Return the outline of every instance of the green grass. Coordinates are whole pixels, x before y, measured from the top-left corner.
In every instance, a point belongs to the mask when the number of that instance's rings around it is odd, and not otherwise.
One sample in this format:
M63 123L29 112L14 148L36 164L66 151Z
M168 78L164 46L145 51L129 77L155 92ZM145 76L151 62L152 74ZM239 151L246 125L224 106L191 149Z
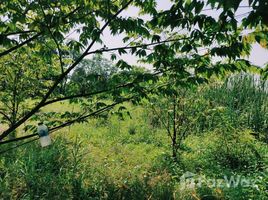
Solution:
M201 122L197 121L196 127L191 127L191 132L185 140L179 153L179 162L175 164L171 157L171 150L170 141L164 128L159 125L155 126L152 119L153 115L148 107L136 106L129 103L124 104L131 113L131 117L124 115L124 120L120 120L117 115L111 115L106 119L97 117L89 119L88 123L75 124L52 134L53 143L50 147L42 149L37 141L4 155L0 159L0 199L134 199L232 199L268 199L268 173L267 169L268 159L268 146L262 138L256 138L252 133L255 127L243 122L244 116L234 116L226 108L233 101L231 97L221 104L222 98L217 98L218 93L206 92L204 96L210 94L211 101L205 100L200 94L200 104L195 106L206 114L205 128L200 131ZM202 187L184 188L179 178L187 171L210 179L214 178L222 179L224 175L231 176L243 176L257 180L253 187L211 187L208 182L203 183ZM64 103L47 107L41 112L74 110L79 111L79 107ZM247 109L246 106L240 106L239 111L244 115L252 111ZM230 119L234 119L240 121L239 125L234 126ZM206 128L206 123L210 124L210 128ZM264 122L260 119L260 125Z

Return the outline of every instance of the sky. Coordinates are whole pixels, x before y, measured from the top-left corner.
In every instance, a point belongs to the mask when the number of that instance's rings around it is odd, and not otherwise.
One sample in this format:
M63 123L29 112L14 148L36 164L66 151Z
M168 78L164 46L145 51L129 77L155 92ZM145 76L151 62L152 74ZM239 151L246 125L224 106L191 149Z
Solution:
M258 44L257 43L252 45L252 50L250 56L247 58L252 64L263 67L268 63L268 50L263 48ZM125 35L111 36L109 29L106 29L103 34L103 40L105 45L109 48L120 47L125 45L122 41ZM120 56L117 53L117 56L126 61L130 64L135 65L145 65L137 63L138 58L130 54L127 54ZM131 6L120 15L124 16L128 16L137 17L139 12L138 8ZM157 0L157 8L163 10L169 9L171 5L170 1L168 0ZM242 15L250 11L250 8L246 7L242 7L244 8L238 8L236 15L237 16L239 17L236 19L241 21ZM216 17L219 15L220 11L211 10L207 10L202 12L205 14L210 15L214 17ZM109 59L110 59L110 53L106 54L103 56ZM95 45L95 49L99 49L103 46L97 45ZM141 18L145 19L149 19L149 16L144 16ZM243 1L241 5L247 5L245 0ZM149 67L151 66L146 66Z

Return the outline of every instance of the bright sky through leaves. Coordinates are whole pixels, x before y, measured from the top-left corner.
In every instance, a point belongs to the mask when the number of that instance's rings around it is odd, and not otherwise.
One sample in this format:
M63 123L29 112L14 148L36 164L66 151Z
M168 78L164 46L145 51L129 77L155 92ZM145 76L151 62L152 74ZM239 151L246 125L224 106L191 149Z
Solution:
M268 64L268 50L263 48L258 44L257 43L253 45L252 44L252 49L251 53L249 57L250 62L255 65L261 66L263 67L267 62ZM109 29L106 29L103 34L103 38L104 44L108 47L119 47L124 45L125 44L121 41L124 37L124 35L122 35L112 36ZM117 56L125 60L130 64L137 65L144 65L145 64L141 64L137 63L138 58L131 54L124 54L120 56L118 54ZM246 2L241 4L241 8L238 8L237 12L237 20L241 22L241 18L248 14L249 10L251 9L247 7L243 7L243 5L247 5L246 1L244 1ZM121 14L124 16L131 16L133 17L138 16L139 9L135 7L131 6ZM171 4L169 0L157 0L158 3L157 6L159 10L166 10L170 8ZM214 17L217 17L221 11L220 9L219 11L213 10L209 10L209 8L205 8L204 13L205 14L210 15ZM109 59L110 59L110 53L105 53L104 56ZM76 34L74 32L71 36L71 37L76 38ZM97 45L94 47L97 49L102 47L103 46ZM149 19L149 16L144 16L141 18L148 19ZM146 63L145 66L149 67L150 68Z

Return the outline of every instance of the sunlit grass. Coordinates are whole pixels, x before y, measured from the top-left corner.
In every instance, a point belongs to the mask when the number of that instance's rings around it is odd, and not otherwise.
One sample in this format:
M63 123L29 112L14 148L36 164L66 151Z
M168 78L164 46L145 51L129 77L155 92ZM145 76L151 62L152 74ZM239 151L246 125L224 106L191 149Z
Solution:
M243 197L253 197L257 199L264 199L268 196L266 187L268 179L265 175L268 164L268 149L262 137L257 138L252 134L255 127L246 121L244 116L252 111L252 106L260 105L254 102L258 97L247 96L247 89L239 90L240 94L230 91L225 87L200 90L199 101L196 106L198 112L202 112L202 116L206 119L203 129L200 129L202 121L197 121L185 140L179 152L179 159L176 164L171 157L171 142L163 126L159 125L155 126L152 121L149 108L145 106L139 106L128 103L123 104L132 116L125 114L123 120L111 112L107 119L96 116L89 118L87 122L77 123L52 133L53 143L50 147L42 149L38 141L26 145L0 158L0 200L2 195L7 198L28 199L68 199L72 198L89 199L199 199L210 194L214 199L243 199ZM200 188L182 188L180 178L186 171L212 178L221 178L225 175L243 175L251 178L262 177L258 183L258 188L214 188L204 185ZM47 106L40 112L60 112L71 111L75 112L80 110L80 106L64 102ZM258 113L265 117L266 106L264 103ZM239 107L234 107L234 98L238 98ZM263 118L258 118L251 123L263 122ZM241 122L234 125L233 119ZM116 106L112 111L116 111L120 106ZM242 99L250 100L250 104ZM240 114L233 115L233 111ZM257 123L262 127L264 123ZM33 124L38 122L29 122Z

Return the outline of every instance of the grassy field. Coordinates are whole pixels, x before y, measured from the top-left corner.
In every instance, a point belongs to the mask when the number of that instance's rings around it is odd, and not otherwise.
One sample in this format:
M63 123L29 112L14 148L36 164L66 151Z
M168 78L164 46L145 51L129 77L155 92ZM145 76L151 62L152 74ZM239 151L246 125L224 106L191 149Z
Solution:
M266 143L252 135L252 130L244 126L232 127L215 117L213 121L214 125L210 125L205 131L192 133L185 139L179 153L178 162L174 162L171 156L171 142L164 127L152 122L156 119L148 106L137 106L127 102L125 105L130 112L132 116L124 115L124 121L116 115L110 115L107 119L98 117L92 118L86 123L75 124L52 134L53 144L47 148L42 149L37 141L1 156L0 163L0 199L234 199L268 199L268 173L267 169L268 157L268 149ZM77 106L66 104L58 104L45 108L42 112L72 110L80 110ZM211 112L218 112L213 104ZM224 119L230 119L227 111Z

